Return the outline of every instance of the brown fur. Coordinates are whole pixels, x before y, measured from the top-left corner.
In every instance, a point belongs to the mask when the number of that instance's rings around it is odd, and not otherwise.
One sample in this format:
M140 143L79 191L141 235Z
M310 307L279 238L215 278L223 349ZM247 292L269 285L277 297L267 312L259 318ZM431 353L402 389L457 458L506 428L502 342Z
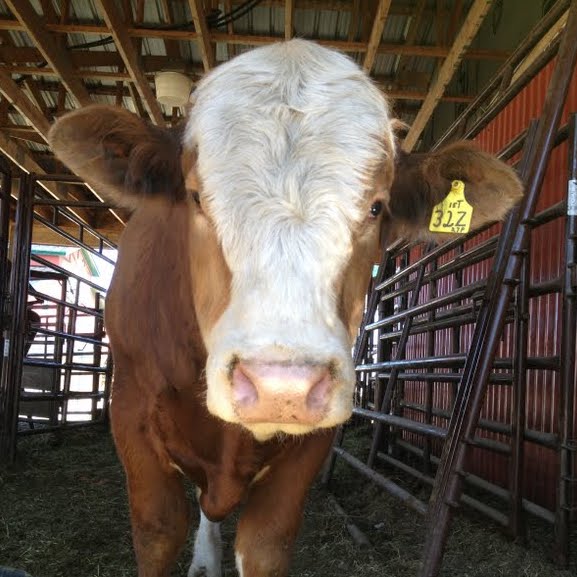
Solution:
M319 431L305 437L276 439L260 444L241 426L226 423L209 414L204 403L206 384L202 376L207 356L202 335L215 323L228 303L231 278L210 220L201 215L202 208L187 200L186 188L199 188L192 168L184 185L179 146L172 135L150 126L125 111L104 107L87 107L62 118L49 133L54 151L79 174L118 201L121 195L141 200L123 236L117 266L106 304L106 323L114 356L115 370L111 416L114 439L127 476L134 542L140 577L166 577L188 534L189 514L180 470L201 489L200 507L211 520L221 520L240 504L244 504L237 531L236 550L242 555L245 575L252 577L285 576L309 487L330 449L332 431ZM498 200L504 211L518 196L518 185L510 170L463 144L432 157L399 157L396 180L391 186L392 166L386 166L375 180L374 198L367 198L367 222L355 235L355 244L348 268L341 279L339 311L343 322L353 334L361 317L365 289L378 246L379 221L368 216L373 199L389 200L388 226L394 235L399 223L414 232L427 220L433 205L446 194L451 179L461 177L470 184L469 201L479 206L477 224L484 215L495 216L495 200L482 198L483 192L501 198L500 183L510 187L507 200ZM255 483L252 479L267 465L270 471ZM192 167L195 159L187 155L182 166Z

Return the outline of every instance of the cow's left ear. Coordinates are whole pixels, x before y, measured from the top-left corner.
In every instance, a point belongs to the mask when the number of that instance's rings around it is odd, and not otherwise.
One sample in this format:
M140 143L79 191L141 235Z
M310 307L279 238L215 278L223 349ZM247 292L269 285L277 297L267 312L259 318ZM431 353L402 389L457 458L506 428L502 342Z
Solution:
M502 220L511 208L519 201L523 194L523 187L515 170L496 158L482 151L473 142L459 141L434 152L407 154L399 150L395 164L395 177L390 191L389 214L383 226L389 242L402 237L412 240L445 240L461 230L457 227L445 227L446 232L430 231L431 222L457 223L458 215L438 213L439 204L449 195L455 180L464 183L464 195L467 202L472 208L472 212L464 216L463 223L470 219L470 231L487 223Z
M159 128L122 108L102 105L90 105L64 115L51 127L48 138L53 151L68 167L112 201L121 206L133 207L145 198L158 197L178 201L185 199L184 180L180 163L182 130Z

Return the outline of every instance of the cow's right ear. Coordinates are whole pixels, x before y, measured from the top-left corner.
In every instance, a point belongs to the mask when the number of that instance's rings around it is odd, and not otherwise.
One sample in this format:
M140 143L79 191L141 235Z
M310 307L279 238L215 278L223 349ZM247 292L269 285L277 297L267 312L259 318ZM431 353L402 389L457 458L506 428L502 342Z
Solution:
M110 200L119 205L133 207L144 197L160 196L175 201L184 200L185 190L182 169L180 165L181 147L181 130L157 128L122 108L98 105L91 105L66 114L56 121L48 135L49 143L57 157L79 176Z
M390 193L388 218L384 220L383 229L388 241L404 238L411 240L446 240L459 231L459 226L443 228L443 232L431 231L430 224L435 221L433 214L439 212L438 221L447 224L453 216L436 210L450 192L454 181L463 182L465 200L471 205L470 220L470 229L474 230L488 223L502 220L523 195L523 187L514 169L491 155L480 150L474 142L460 141L430 153L405 153L399 150L395 163L395 173Z

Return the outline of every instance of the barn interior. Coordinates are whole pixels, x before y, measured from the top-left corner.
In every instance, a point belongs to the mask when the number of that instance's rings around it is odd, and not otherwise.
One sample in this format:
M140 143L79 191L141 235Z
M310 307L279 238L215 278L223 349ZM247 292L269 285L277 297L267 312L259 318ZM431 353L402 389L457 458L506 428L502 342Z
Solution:
M535 520L547 528L548 538L531 544L548 559L540 569L518 569L518 575L576 576L577 484L576 308L577 232L577 78L574 74L577 30L576 0L47 0L0 0L0 265L3 356L0 361L0 464L17 461L19 445L33 438L106 426L113 367L103 322L105 297L116 258L116 247L131 212L107 204L98 190L83 183L54 156L46 140L51 124L64 113L94 103L120 106L158 126L174 126L185 120L189 96L204 73L255 47L293 38L307 38L345 53L362 67L389 99L394 115L408 125L401 146L407 153L437 149L456 139L474 139L483 148L516 166L528 192L522 206L507 222L438 246L400 242L386 249L367 284L367 307L354 351L357 374L354 419L340 430L323 480L329 487L343 468L362 483L394 496L409 510L423 516L424 535L417 554L421 561L398 575L465 575L443 567L444 542L451 530L453 512L472 513L491 531L522 541ZM505 575L489 565L470 575ZM358 574L380 574L373 565Z

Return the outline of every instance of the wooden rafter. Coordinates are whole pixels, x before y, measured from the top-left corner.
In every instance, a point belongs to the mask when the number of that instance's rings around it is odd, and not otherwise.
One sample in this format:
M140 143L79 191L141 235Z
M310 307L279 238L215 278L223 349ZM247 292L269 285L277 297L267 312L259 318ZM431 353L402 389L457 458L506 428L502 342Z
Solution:
M391 4L391 0L379 0L372 28L363 63L363 68L367 73L371 72L377 53L378 48L380 44L382 35Z
M436 79L429 91L403 143L403 150L408 151L412 150L423 131L462 59L470 43L476 35L491 5L491 0L475 0L469 11L467 17L452 46L448 55L440 69Z
M121 15L118 10L118 6L116 0L97 0L102 15L115 42L118 52L120 53L131 79L136 86L146 108L154 122L159 125L164 125L164 120L161 108L155 97L148 80L143 71L140 57L135 48L124 24Z
M35 130L45 138L50 126L50 124L39 108L37 108L21 88L12 79L10 75L0 68L0 91L14 106L22 115L26 117Z
M414 45L410 46L400 44L382 43L377 50L377 54L402 54L435 58L444 58L448 56L450 49L446 47ZM258 46L278 42L282 37L261 35L248 35L221 33L211 33L211 40L215 42L234 45ZM187 41L199 38L197 33L186 30L168 30L130 27L126 29L129 37L134 38L142 37L149 38L171 39ZM64 34L77 33L100 35L107 35L111 33L106 26L87 24L46 24L45 29L52 32ZM319 44L346 52L365 53L367 49L367 44L363 42L342 40L318 39ZM479 60L505 60L510 55L510 51L498 50L468 50L464 56L465 58ZM0 20L0 30L25 30L20 22L13 20Z
M423 14L427 1L428 0L419 0L414 13L411 18L408 31L404 40L404 45L414 45L421 22ZM396 67L397 74L403 71L406 65L408 59L408 55L401 55L398 59Z
M180 58L181 55L179 46L178 41L174 40L166 39L164 41L166 53L168 57L173 58ZM175 22L172 7L170 0L161 0L161 3L164 14L164 21L168 24L174 24Z
M32 157L27 148L16 143L5 134L0 131L0 152L10 159L26 173L33 173L42 175L47 173ZM56 184L49 182L38 182L53 198L61 200L64 199ZM91 216L87 211L80 209L70 210L82 220L90 225Z
M60 48L55 40L45 28L41 18L35 11L28 0L6 0L7 4L41 52L44 58L58 75L78 105L83 106L91 102L90 96L82 81L74 75L74 68L66 52Z
M285 39L288 40L292 39L294 24L293 26L294 10L294 6L295 0L285 0Z
M206 72L215 66L215 62L214 46L211 44L209 32L206 22L202 0L188 0L199 46L201 51L203 65Z

